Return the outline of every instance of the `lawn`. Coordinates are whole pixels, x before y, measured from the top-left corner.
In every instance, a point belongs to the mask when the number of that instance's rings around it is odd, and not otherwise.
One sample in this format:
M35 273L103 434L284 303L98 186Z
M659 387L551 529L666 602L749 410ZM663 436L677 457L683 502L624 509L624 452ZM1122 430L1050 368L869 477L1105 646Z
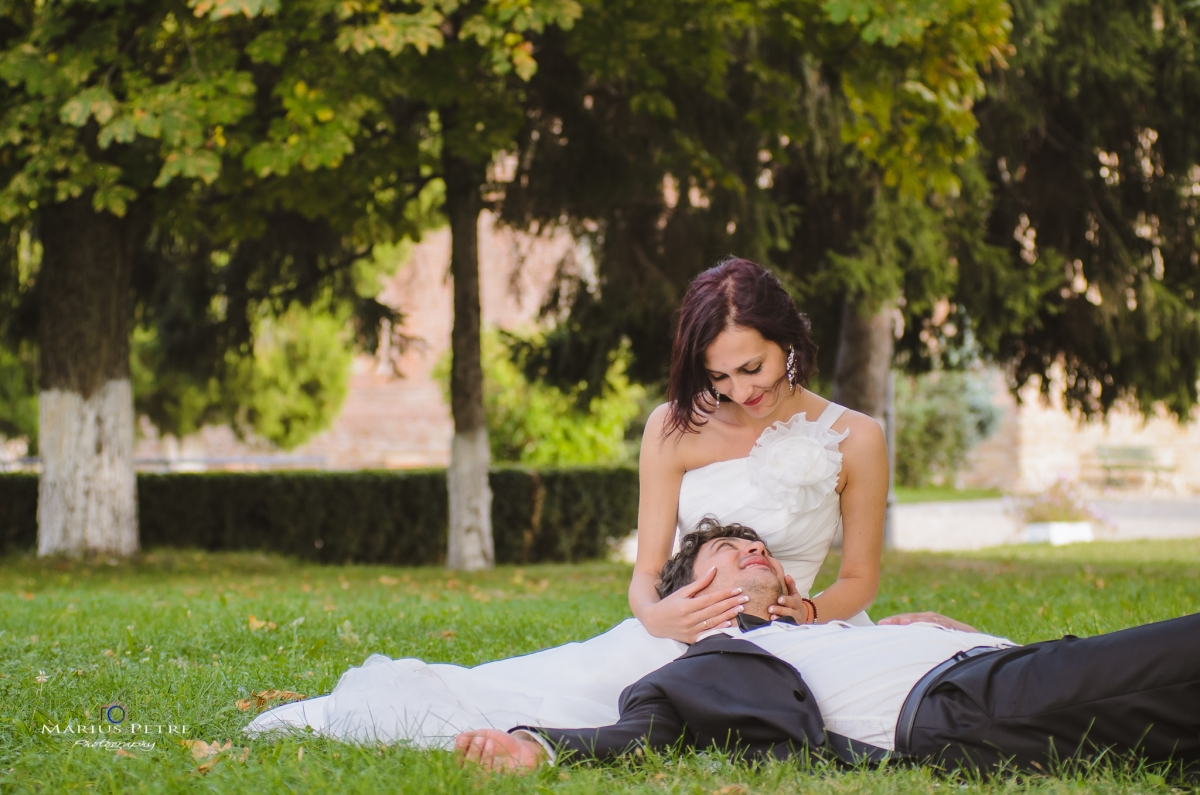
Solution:
M988 499L1001 499L1004 495L1001 490L988 488L964 489L957 489L950 487L931 486L922 488L895 487L894 494L897 503L902 504L933 502L951 502Z
M330 691L342 671L373 653L469 664L595 635L626 616L627 566L605 563L507 568L477 575L366 566L320 567L262 555L155 551L126 566L88 565L13 557L0 561L0 694L8 706L0 720L0 791L392 792L493 792L815 793L970 792L1171 792L1171 783L1146 770L1102 769L1056 777L1009 777L985 782L942 778L921 769L841 770L788 763L753 769L712 756L668 756L633 765L546 769L523 779L459 769L449 754L348 745L306 737L250 741L239 734L254 712L240 710L237 702L272 688L314 695ZM1018 641L1032 641L1068 632L1082 636L1200 610L1200 539L1049 548L1011 547L963 555L888 553L881 594L871 612L876 617L911 609L936 609ZM186 727L181 734L148 736L152 749L136 748L129 754L74 745L75 737L42 733L42 725L99 724L103 706L121 703L131 723ZM229 750L199 761L179 737L233 742ZM831 558L820 581L827 585L838 563Z

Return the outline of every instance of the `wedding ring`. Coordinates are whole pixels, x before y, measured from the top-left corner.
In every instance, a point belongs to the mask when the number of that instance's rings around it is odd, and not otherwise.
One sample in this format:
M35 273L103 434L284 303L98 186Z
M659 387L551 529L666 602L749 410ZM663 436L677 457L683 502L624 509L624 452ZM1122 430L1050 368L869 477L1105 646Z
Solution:
M708 627L708 622L706 618L703 623L704 628L707 629Z

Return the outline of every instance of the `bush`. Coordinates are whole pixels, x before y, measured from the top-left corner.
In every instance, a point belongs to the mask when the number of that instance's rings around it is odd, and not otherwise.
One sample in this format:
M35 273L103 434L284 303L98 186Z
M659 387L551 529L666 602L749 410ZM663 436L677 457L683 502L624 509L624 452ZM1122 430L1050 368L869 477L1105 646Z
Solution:
M537 335L526 338L489 329L481 339L484 377L484 403L492 461L540 467L621 465L636 460L637 444L629 444L626 431L645 411L646 389L630 381L625 372L632 357L627 344L621 346L611 357L598 395L586 398L586 384L579 383L566 390L527 375L531 347L541 343ZM436 367L433 375L441 382L448 404L451 356L447 355Z
M1041 493L1016 501L1016 513L1019 519L1026 523L1057 522L1093 522L1101 520L1099 515L1087 506L1077 487L1068 481L1060 480Z
M140 536L142 548L175 547L215 550L262 550L325 563L356 562L410 566L442 564L447 546L448 515L445 472L441 470L403 471L166 474L138 474ZM493 529L497 563L569 562L603 557L610 539L624 537L636 526L638 477L633 467L548 469L502 468L491 471ZM31 549L36 545L36 475L0 475L0 553Z
M895 399L896 423L895 448L896 485L912 488L922 488L932 485L954 486L956 475L970 449L993 432L999 419L999 412L992 402L992 396L985 379L977 373L942 371L915 377L897 376Z
M0 479L0 553L9 551L36 547L36 535L38 488L37 477L33 475L17 474L1 474Z

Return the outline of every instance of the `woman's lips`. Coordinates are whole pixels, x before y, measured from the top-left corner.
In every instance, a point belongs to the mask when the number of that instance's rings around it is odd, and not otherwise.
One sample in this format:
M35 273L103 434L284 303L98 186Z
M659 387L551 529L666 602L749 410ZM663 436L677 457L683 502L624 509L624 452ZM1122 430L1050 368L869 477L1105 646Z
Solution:
M749 406L755 406L759 404L765 395L765 393L761 393L757 398L746 402L742 405Z

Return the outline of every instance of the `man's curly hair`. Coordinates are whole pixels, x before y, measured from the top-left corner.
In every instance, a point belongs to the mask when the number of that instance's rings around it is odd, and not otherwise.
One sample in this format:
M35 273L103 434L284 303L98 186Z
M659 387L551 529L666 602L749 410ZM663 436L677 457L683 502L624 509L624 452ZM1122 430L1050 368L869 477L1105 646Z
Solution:
M666 562L661 570L656 588L659 597L663 598L694 581L694 562L702 546L709 541L720 538L739 538L752 541L761 541L759 535L752 529L736 523L722 525L715 517L707 516L700 521L695 529L682 537L679 551Z

